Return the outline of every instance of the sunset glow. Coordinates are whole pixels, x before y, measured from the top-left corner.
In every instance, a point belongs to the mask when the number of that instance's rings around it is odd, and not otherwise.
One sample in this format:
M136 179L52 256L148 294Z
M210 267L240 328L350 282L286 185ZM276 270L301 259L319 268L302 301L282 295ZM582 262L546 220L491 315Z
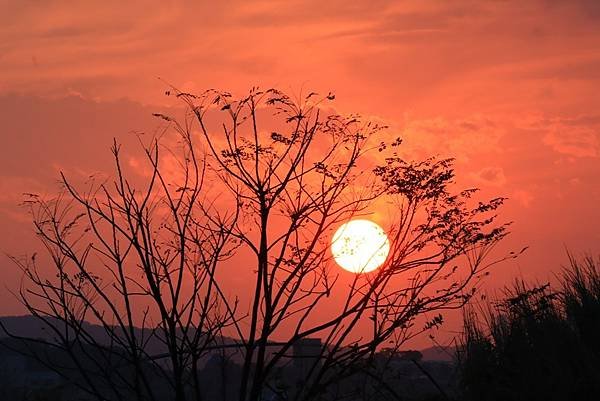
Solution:
M317 103L323 128L331 126L326 118L334 113L387 127L369 140L342 197L343 203L366 194L373 167L396 157L411 163L433 158L452 158L455 177L447 190L453 193L469 188L480 188L466 206L498 197L508 198L495 222L513 222L509 234L491 255L500 258L527 247L527 252L498 264L481 283L482 289L493 292L513 283L516 276L534 282L552 282L569 260L565 251L598 253L600 245L600 116L598 96L600 85L600 0L555 1L375 1L197 2L143 2L3 2L0 29L0 122L0 252L17 255L46 267L50 260L34 231L25 193L51 200L65 189L58 182L64 173L84 195L101 183L114 190L113 139L119 144L121 165L131 187L142 192L152 180L152 166L139 145L160 137L162 178L176 200L187 193L184 170L180 169L181 139L174 123L155 115L171 116L190 131L199 165L206 166L200 200L212 201L207 208L219 218L232 216L240 198L246 214L257 198L246 192L248 182L273 183L288 176L278 173L264 180L271 165L283 169L294 163L300 145L285 151L292 125L263 106L257 112L261 148L238 142L245 150L265 150L257 166L266 170L220 181L221 167L214 158L191 109L186 107L174 89L199 96L210 88L230 93L233 99L244 99L252 88L279 88L300 105L314 91L307 104ZM384 273L398 254L403 242L367 220L354 220L330 231L337 236L318 238L331 262L327 272L340 277L326 307L311 316L315 321L346 301L342 293L356 279L367 281L369 275L357 276L344 271ZM310 176L294 175L305 204L284 190L289 209L274 202L265 238L272 242L288 230L287 221L319 223L316 215L302 220L279 214L307 210L305 202L324 200L312 209L322 214L328 193L320 186L340 178L338 161L325 160ZM224 293L240 299L239 311L251 310L255 283L254 251L236 243L230 256L221 258L216 272ZM23 273L8 257L1 256L0 316L29 314L14 294L21 286ZM206 113L206 127L220 157L228 145L223 129L232 109L194 100ZM404 204L386 199L359 205L385 228L396 226ZM303 167L314 167L335 140L319 133ZM296 240L266 249L279 250L304 249L314 227L303 227ZM462 318L459 312L445 316L446 325L435 335L450 342ZM250 237L260 238L256 215L240 219L232 233L251 227ZM251 118L241 113L239 121L246 119L240 134L253 141ZM273 263L279 273L263 275L278 283L286 282L277 275L291 266ZM342 144L332 158L345 158L353 148ZM415 349L431 346L427 336L415 338ZM160 224L165 202L155 201L161 215L151 221ZM379 151L379 143L393 144L400 137L402 144ZM410 282L403 277L395 277L394 289ZM370 335L372 328L359 327L357 337ZM181 284L184 291L195 287L187 277ZM423 208L416 213L414 224L422 223ZM307 276L327 284L330 277ZM230 188L243 191L238 198L230 194ZM281 135L271 151L273 134ZM134 313L145 309L134 301ZM243 162L253 168L251 155ZM285 256L291 261L299 260L296 254Z
M181 401L224 400L248 401L427 400L450 399L457 401L545 399L600 400L600 195L600 0L455 1L419 0L158 1L120 2L4 1L0 10L0 204L0 356L2 399Z

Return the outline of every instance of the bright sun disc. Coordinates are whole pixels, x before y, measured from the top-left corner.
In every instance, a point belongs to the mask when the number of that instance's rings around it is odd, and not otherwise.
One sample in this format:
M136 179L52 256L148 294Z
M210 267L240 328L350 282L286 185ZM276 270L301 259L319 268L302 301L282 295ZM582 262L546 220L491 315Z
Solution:
M372 221L361 219L356 219L348 222L340 226L333 236L332 240L331 249L332 253L337 264L346 270L355 273L365 273L373 271L383 264L387 258L390 248L389 240L384 230L378 225Z

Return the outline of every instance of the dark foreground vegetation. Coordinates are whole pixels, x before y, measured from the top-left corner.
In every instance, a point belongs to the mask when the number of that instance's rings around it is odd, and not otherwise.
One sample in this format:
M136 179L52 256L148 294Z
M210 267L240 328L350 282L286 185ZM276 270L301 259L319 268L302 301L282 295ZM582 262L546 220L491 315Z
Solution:
M600 262L589 257L578 260L570 257L570 267L564 269L555 288L547 284L534 286L520 281L515 283L500 301L489 303L482 310L470 309L466 314L463 344L459 352L460 385L463 400L469 401L504 400L600 400Z
M471 305L465 312L465 323L462 341L457 350L455 362L424 360L418 351L395 352L389 349L383 349L356 366L356 371L336 384L336 399L357 400L491 400L598 400L600 392L600 264L588 256L580 260L572 258L570 266L564 269L555 287L548 284L535 285L518 280L499 300L488 301L483 305ZM84 379L68 357L43 347L35 341L27 343L4 338L0 352L2 366L0 384L4 400L54 400L89 399L77 386L85 383ZM242 370L234 353L215 353L204 361L199 377L206 399L225 400L239 398L239 388L231 385ZM285 399L285 394L293 394L296 386L301 385L307 359L302 358L278 367L263 392L262 399L274 400ZM29 332L34 329L31 318L3 318L2 322ZM127 369L121 362L111 358L115 374L128 374ZM169 388L157 376L154 383L158 390ZM106 388L107 399L119 399L117 394ZM132 392L124 391L125 399L136 399ZM294 351L310 355L310 348Z

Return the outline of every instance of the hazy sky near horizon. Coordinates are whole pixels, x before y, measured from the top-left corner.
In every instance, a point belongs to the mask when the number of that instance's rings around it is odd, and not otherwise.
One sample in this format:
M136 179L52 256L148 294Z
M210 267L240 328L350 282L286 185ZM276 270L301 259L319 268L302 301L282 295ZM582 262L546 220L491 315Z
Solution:
M566 261L565 251L600 253L600 2L594 0L468 1L312 1L133 2L0 1L0 227L0 250L16 255L35 249L28 217L18 205L24 192L52 192L60 170L79 177L111 167L109 149L113 136L129 146L136 146L130 132L152 130L157 124L150 114L171 104L164 94L167 82L190 93L213 87L244 95L251 86L276 87L293 92L308 91L335 92L338 112L355 113L389 124L390 137L401 136L414 156L435 155L455 157L461 183L481 187L484 195L498 195L510 198L502 217L515 222L504 249L531 248L522 257L499 266L489 279L491 287L500 287L518 276L549 281ZM7 290L18 287L20 272L4 257L0 260L1 276L6 288L1 291L0 314L17 313L20 309Z

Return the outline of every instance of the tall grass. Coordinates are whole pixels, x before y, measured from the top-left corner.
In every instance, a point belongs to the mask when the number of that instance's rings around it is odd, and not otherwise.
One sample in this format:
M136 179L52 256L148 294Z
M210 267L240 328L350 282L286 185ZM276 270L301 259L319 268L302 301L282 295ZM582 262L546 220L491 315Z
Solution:
M554 289L549 285L531 285L519 280L507 289L501 299L487 303L483 309L477 310L472 307L465 311L464 334L458 352L459 367L461 375L460 386L464 401L473 400L600 400L600 261L589 257L577 259L569 255L570 265L559 275L559 283Z

